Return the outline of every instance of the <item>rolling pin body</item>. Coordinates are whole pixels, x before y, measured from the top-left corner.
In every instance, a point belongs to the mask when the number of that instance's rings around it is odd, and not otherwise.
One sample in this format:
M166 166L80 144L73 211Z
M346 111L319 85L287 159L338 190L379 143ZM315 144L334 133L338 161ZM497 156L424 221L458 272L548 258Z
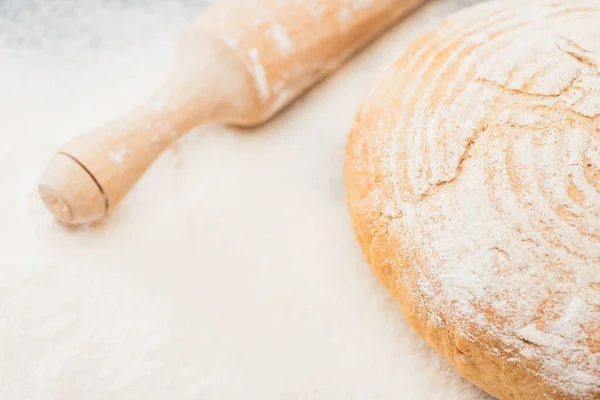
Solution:
M46 169L39 186L39 192L46 205L59 221L68 224L79 224L100 219L118 204L153 162L172 142L195 126L212 120L238 126L254 126L266 121L329 73L422 0L225 0L219 2L187 27L181 37L175 66L167 82L144 104L125 116L69 143L59 150Z

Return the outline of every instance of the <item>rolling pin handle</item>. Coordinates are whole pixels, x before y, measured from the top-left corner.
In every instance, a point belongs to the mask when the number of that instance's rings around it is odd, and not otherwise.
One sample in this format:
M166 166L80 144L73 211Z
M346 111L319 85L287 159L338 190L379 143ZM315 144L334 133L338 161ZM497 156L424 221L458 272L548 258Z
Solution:
M38 187L38 192L46 207L59 222L69 225L81 224L101 219L108 213L109 205L108 200L96 179L83 165L70 155L63 153L56 153L49 164Z

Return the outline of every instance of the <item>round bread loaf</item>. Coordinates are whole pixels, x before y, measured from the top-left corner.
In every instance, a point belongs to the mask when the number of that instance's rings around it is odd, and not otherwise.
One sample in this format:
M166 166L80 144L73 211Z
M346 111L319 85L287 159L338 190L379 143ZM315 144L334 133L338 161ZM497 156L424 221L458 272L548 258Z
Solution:
M484 3L453 15L417 40L385 72L358 113L347 148L346 171L347 199L355 231L367 258L379 278L398 301L405 316L423 339L448 359L464 377L499 399L600 399L600 0L508 0Z

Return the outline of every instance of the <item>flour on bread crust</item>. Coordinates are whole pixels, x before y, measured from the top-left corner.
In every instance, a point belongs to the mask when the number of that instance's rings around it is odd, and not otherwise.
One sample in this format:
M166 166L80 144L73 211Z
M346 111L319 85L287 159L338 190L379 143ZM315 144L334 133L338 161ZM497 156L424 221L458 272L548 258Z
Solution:
M363 250L378 276L396 298L409 322L431 346L445 355L462 375L499 399L600 399L600 0L508 1L488 2L457 13L413 43L384 73L357 115L347 149L346 174L347 198L354 227Z

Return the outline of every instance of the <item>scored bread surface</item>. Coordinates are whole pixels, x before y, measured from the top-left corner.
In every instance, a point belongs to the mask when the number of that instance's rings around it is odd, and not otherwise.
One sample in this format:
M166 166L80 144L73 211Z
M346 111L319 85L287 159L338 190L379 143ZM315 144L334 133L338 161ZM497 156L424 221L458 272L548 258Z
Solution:
M354 228L365 255L380 279L400 304L405 317L430 346L445 355L463 376L499 399L600 399L600 0L510 0L485 3L452 15L436 28L420 37L387 69L358 112L347 148L346 171L347 200Z

